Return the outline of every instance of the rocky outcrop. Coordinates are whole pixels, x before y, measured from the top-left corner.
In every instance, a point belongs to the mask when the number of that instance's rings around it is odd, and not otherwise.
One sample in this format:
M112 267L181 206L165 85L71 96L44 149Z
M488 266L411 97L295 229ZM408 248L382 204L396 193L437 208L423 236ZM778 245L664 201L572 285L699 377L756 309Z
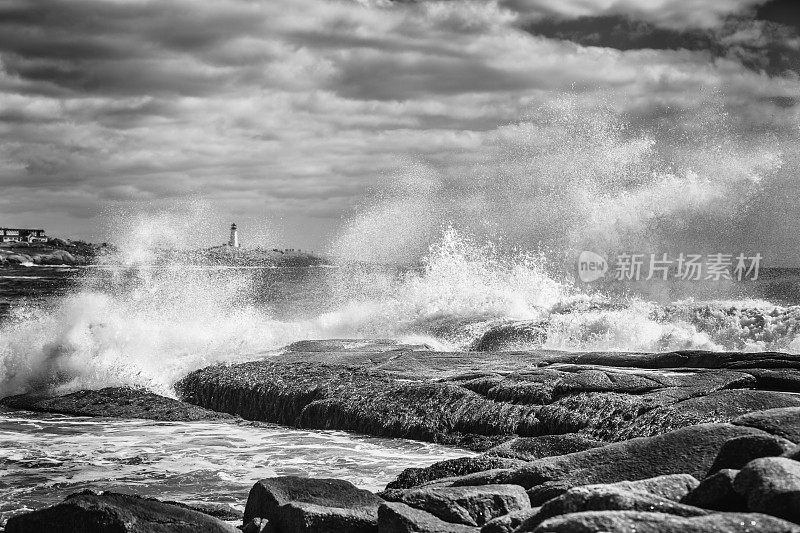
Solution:
M519 441L496 448L495 454L523 459L565 452L569 446L588 447L599 441L617 441L661 434L678 428L709 422L728 422L750 412L776 408L800 408L800 397L777 390L757 390L759 379L746 371L759 366L800 368L800 361L785 354L711 354L703 352L676 352L661 354L568 354L551 352L501 353L472 352L468 354L434 352L423 347L362 343L354 350L344 341L311 341L290 347L283 355L243 364L211 367L191 373L176 386L181 397L190 403L249 419L317 429L340 429L381 436L411 438L461 446L483 451L516 437L537 437L573 434L562 441ZM643 368L628 370L599 366L604 364L631 367L639 363Z
M256 518L265 518L280 531L312 533L323 533L334 531L345 533L364 533L373 532L377 526L378 506L383 502L380 498L368 491L359 489L346 481L334 479L315 479L288 476L260 480L254 485L249 494L244 514L244 523L246 524Z
M190 421L231 418L230 415L207 410L194 405L155 394L146 390L122 387L116 387L97 390L81 391L60 396L48 396L29 394L7 397L0 401L0 405L10 408L30 411L59 413L77 416L89 416L123 418L139 418L164 421Z
M206 514L151 499L111 492L99 493L85 491L67 497L62 503L51 507L16 516L9 519L5 529L6 533L43 533L47 532L72 533L193 533L200 531L210 533L238 533L237 529L230 525Z
M656 475L679 474L689 474L699 479L704 477L726 440L740 436L765 434L757 429L727 424L702 424L673 431L660 436L632 439L581 452L531 461L523 467L511 470L494 470L453 479L452 484L458 486L497 483L510 483L529 488L548 482L562 482L572 486L646 479Z
M34 264L43 265L81 265L88 264L98 256L110 250L108 245L97 245L78 241L74 242L69 242L58 239L52 239L46 243L3 243L0 247L0 266L6 265L13 266Z

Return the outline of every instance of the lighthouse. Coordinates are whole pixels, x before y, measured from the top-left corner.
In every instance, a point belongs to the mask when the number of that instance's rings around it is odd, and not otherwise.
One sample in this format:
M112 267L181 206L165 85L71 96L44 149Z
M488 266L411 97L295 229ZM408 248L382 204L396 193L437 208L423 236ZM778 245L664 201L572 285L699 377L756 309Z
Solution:
M228 246L235 248L239 248L239 244L237 227L235 223L232 223L230 230L230 236Z

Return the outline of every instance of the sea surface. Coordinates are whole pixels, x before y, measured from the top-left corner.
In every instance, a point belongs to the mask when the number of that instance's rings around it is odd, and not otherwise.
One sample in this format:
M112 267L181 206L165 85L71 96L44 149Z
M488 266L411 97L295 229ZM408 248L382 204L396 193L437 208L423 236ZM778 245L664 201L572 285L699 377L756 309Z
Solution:
M121 258L89 267L26 266L0 269L0 397L37 390L61 392L121 385L142 386L173 397L172 385L188 372L218 362L235 362L270 357L295 340L329 338L387 338L443 350L467 351L486 333L508 325L524 325L537 335L510 336L495 349L617 350L643 352L685 349L800 352L800 270L762 269L759 279L738 283L609 284L588 286L552 272L534 256L479 252L447 234L424 261L410 269L357 265L300 268L191 266ZM365 437L341 432L295 430L276 426L214 422L178 423L70 417L22 412L0 412L0 525L14 513L55 503L81 488L112 489L165 499L229 504L242 509L250 486L261 477L286 474L344 478L364 488L379 490L405 467L422 466L468 452L419 442Z

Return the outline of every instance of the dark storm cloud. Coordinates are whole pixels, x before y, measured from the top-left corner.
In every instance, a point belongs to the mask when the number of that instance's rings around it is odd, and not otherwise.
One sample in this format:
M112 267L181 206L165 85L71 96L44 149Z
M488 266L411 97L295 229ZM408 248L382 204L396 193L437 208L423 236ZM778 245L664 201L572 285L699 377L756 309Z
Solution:
M800 5L792 0L773 0L756 7L742 2L739 10L733 10L716 20L716 24L698 27L689 23L664 25L663 20L650 13L633 10L629 12L610 15L583 15L572 18L563 14L537 18L524 26L531 33L552 38L569 40L588 46L601 46L624 50L647 49L682 49L706 51L718 57L730 57L755 70L763 70L773 75L785 73L788 69L800 72Z

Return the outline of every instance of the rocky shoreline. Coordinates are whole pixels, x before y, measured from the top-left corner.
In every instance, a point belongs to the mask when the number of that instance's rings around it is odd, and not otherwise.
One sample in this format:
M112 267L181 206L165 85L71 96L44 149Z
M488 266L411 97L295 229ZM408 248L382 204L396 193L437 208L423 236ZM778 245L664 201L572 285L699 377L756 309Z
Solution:
M67 265L89 265L100 256L111 252L114 248L106 244L94 244L77 241L65 241L61 239L52 239L46 243L3 243L0 247L0 267L9 266L29 265L33 264L38 265L58 266Z
M181 401L130 389L84 391L60 397L18 396L1 400L5 407L95 416L141 417L162 420L194 420L224 416L312 429L338 429L385 437L409 438L466 447L482 453L421 468L412 465L376 495L341 480L282 477L258 480L251 490L239 530L258 532L470 532L474 533L603 531L800 532L800 358L789 354L681 352L653 354L616 353L512 352L445 353L389 341L330 340L295 343L276 356L248 363L213 366L189 374L175 386ZM72 495L59 505L11 518L5 531L239 531L228 522L178 504L113 493L86 492Z

